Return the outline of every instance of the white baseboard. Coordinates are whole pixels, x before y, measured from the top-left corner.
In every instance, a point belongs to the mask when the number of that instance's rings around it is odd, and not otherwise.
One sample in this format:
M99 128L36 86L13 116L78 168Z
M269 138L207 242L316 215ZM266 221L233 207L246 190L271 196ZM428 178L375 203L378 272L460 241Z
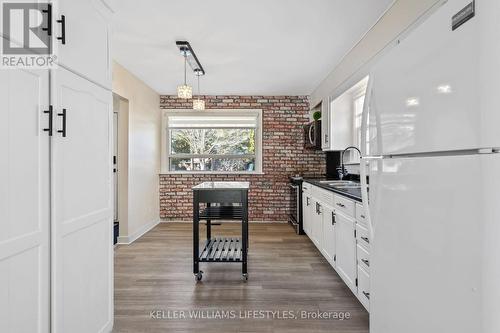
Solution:
M117 244L126 245L133 243L134 241L138 239L153 228L160 223L160 220L154 220L149 223L145 225L131 235L127 236L119 236L118 239Z

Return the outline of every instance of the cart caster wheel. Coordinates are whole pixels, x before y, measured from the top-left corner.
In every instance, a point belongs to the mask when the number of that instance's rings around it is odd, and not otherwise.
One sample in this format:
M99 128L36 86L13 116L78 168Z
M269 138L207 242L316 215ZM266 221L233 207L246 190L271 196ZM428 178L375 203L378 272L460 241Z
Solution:
M203 272L201 270L199 273L195 274L195 281L197 282L201 281L203 276Z
M242 278L244 281L248 281L248 274L246 273L244 274L242 274Z

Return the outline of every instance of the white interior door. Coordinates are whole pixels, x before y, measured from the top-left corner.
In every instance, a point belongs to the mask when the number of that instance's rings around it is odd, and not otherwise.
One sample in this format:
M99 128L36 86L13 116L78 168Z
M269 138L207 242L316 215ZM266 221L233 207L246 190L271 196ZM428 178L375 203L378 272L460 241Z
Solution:
M49 311L50 307L49 294L50 286L49 253L50 209L49 180L49 135L42 130L48 125L48 114L42 113L49 107L49 92L48 71L3 70L0 76L0 231L0 332L30 333L35 332L49 332Z
M112 308L113 283L112 238L113 209L112 184L112 96L110 92L62 68L53 72L52 96L55 112L60 113L66 108L66 138L59 132L53 138L52 186L53 204L52 208L53 222L53 317L54 333L84 333L108 331L112 324L113 313ZM56 117L55 128L61 131L62 117Z

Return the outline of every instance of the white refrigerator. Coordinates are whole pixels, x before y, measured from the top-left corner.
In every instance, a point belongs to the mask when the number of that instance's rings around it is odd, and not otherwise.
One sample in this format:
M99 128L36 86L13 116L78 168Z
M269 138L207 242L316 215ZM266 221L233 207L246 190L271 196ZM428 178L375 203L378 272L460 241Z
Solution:
M402 37L398 45L385 53L371 69L363 117L362 176L369 175L369 192L363 176L363 200L368 212L371 236L370 315L370 333L500 333L500 38L500 0L450 0L437 5L431 14Z

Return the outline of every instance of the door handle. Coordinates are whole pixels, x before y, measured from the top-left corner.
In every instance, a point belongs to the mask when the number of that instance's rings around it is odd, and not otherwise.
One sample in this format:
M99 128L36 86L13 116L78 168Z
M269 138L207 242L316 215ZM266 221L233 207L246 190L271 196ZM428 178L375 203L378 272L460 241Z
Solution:
M370 265L369 264L369 260L365 259L361 259L361 260L365 265L369 267Z
M309 206L310 204L310 198L308 197L306 197L306 205Z
M43 130L44 132L48 132L48 135L51 136L53 135L53 106L51 105L49 105L49 109L43 111L44 114L48 114L49 119L48 120L48 128L44 128Z
M342 208L346 207L345 206L345 205L341 203L337 203L337 207L338 206Z
M369 300L370 298L370 293L363 291L364 296Z
M360 238L366 242L366 243L370 243L368 238L366 237L362 237Z
M332 212L332 225L335 225L336 223L336 216L335 212Z
M48 24L47 22L47 27L41 29L44 31L47 31L47 35L50 36L52 35L52 4L48 4L46 10L42 10L42 12L47 14L47 18Z
M56 39L60 40L63 45L65 45L66 39L65 32L66 24L65 15L61 15L61 19L56 21L57 23L61 24L61 36Z
M57 115L62 117L62 129L57 131L58 133L62 133L62 137L66 137L66 113L67 115L66 109L63 108L62 111L62 113L58 113Z

